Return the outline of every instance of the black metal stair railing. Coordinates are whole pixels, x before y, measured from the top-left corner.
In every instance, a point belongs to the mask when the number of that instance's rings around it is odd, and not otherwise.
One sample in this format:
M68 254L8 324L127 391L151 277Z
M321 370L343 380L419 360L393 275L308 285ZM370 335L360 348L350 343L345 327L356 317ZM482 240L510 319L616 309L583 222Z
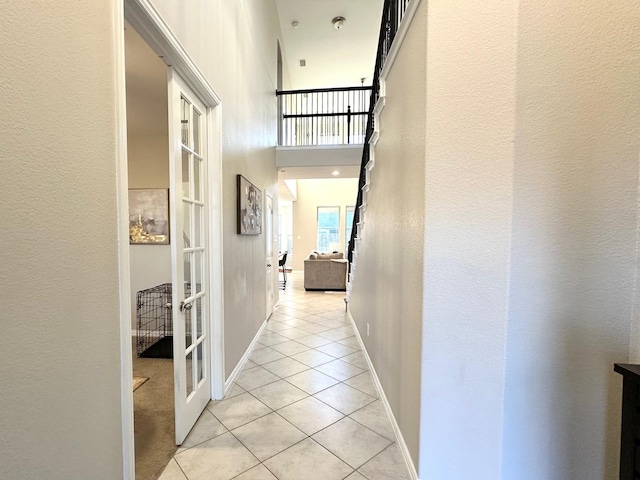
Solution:
M386 60L405 13L411 1L416 0L385 0L384 4L372 85L371 97L367 118L366 129L364 137L364 145L359 177L357 198L354 212L353 221L347 254L349 273L351 270L356 238L358 234L357 226L360 221L364 190L366 183L366 167L370 159L370 153L369 142L374 131L374 109L380 93L380 76Z
M371 86L361 86L359 87L333 88L277 91L279 116L281 120L279 135L279 146L305 146L328 145L363 144L364 140L367 120L370 109Z

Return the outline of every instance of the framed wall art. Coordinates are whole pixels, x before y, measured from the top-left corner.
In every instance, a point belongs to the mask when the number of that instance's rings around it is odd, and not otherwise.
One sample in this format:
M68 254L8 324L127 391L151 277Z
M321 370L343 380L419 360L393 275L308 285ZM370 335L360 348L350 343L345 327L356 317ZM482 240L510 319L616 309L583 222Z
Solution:
M130 244L148 244L165 245L169 244L169 200L168 189L129 189L129 232Z
M262 233L262 191L238 173L237 178L237 216L238 218L237 233L241 235L258 235Z

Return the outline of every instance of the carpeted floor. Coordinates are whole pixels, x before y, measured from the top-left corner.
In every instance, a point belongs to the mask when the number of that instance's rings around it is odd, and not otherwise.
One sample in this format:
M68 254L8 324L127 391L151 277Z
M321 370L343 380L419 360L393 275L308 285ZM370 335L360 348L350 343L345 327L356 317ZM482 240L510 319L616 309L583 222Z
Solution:
M134 391L134 416L136 480L157 480L165 467L177 450L175 443L173 375L173 361L169 359L147 358L137 358L134 352L133 370L134 376L149 377L147 381Z
M133 390L134 392L141 386L150 378L146 377L142 377L134 376L133 379Z

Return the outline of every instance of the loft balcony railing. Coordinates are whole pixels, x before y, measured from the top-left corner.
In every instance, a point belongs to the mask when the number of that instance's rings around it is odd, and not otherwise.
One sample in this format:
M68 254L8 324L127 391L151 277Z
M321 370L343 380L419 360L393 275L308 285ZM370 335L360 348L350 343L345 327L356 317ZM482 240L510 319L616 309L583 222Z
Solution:
M368 86L355 87L296 90L277 92L279 114L281 121L279 132L279 146L306 146L329 145L363 144L365 140L367 123L370 107L372 87Z

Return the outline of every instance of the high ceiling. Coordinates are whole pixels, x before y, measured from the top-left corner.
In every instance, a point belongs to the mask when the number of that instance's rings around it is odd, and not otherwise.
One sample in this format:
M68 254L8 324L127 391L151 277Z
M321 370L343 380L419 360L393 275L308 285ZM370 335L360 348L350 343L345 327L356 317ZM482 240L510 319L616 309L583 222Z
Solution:
M363 77L365 85L370 85L374 66L383 0L276 0L282 33L281 45L291 88L314 88L351 86L360 85ZM130 135L148 135L167 134L167 120L166 66L131 26L127 25L125 32L128 131ZM334 167L307 169L300 167L279 174L284 178L331 178ZM347 20L340 30L334 29L331 20L340 15ZM357 167L351 169L339 168L342 177L357 176ZM304 58L307 67L300 67L299 62ZM291 25L294 21L298 22L297 29Z
M365 86L371 84L382 12L383 0L276 0L279 16L282 35L282 47L292 89L355 86L360 84L363 77ZM339 16L343 17L347 20L343 27L338 30L333 27L332 19ZM306 67L300 67L300 60L306 60ZM298 22L297 28L293 26L292 22Z

